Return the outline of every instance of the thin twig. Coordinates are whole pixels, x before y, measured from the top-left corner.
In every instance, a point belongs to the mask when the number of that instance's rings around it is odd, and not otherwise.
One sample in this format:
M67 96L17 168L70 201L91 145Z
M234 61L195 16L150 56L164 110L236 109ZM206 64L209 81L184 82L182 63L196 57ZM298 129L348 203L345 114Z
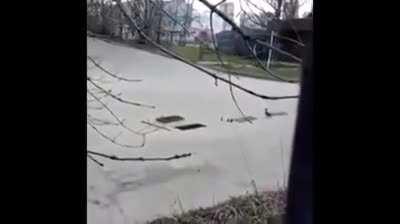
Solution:
M88 150L87 153L89 154L96 155L101 157L106 158L113 160L122 161L168 161L182 158L189 157L193 154L192 153L188 153L177 155L172 156L168 157L155 157L151 158L139 157L118 157L114 155L109 155L97 152L91 151Z
M155 107L156 106L142 104L140 103L133 102L125 100L113 94L109 91L105 90L105 89L98 85L94 82L92 80L90 77L87 77L87 80L97 88L114 99L120 102L133 105L136 106L149 108L154 109Z
M140 148L144 147L145 143L145 135L143 135L142 142L140 145L134 145L124 144L117 142L115 138L112 138L108 136L102 132L92 124L89 122L86 123L101 136L105 139L116 145L127 148Z
M151 0L149 0L153 5L158 6L160 11L163 13L176 24L180 26L181 28L192 36L198 41L202 44L207 45L207 43L201 39L197 37L192 35L189 29L190 28L188 28L182 24L179 23L177 19L176 19L166 11L162 8L157 5ZM209 49L212 51L217 54L218 52L212 49ZM224 2L227 0L224 0L217 4L219 4ZM213 31L210 32L213 33Z
M87 57L94 65L105 73L116 79L129 82L139 82L143 80L137 79L130 79L124 78L114 74L106 69L94 60L92 57L88 56Z
M101 110L105 108L103 107L98 107L87 105L87 109L96 110Z
M221 56L220 53L218 46L217 46L214 34L213 21L213 15L214 11L211 11L210 14L210 27L212 43L215 50L214 51L215 55L216 53L217 58L223 68L224 67L227 71L229 73L231 73L237 75L237 73L235 72L230 71L230 70L223 61ZM216 7L226 1L227 0L222 0L222 1L216 4L215 7ZM237 78L236 75L235 77Z
M232 85L229 85L229 89L231 97L234 103L234 104L244 119L251 124L254 123L249 119L247 119L247 117L242 110L239 105L233 92L233 90ZM231 75L228 75L229 81L231 81Z
M302 59L301 59L298 57L286 51L282 50L279 48L275 47L264 41L258 40L257 38L256 42L261 45L265 46L271 49L271 50L275 50L277 52L281 54L289 57L300 63L302 63Z
M274 38L275 37L289 41L294 43L302 47L305 47L305 44L301 42L291 38L278 34L274 34Z
M215 40L213 28L213 15L214 11L212 10L210 13L210 26L212 41L216 54L217 57L222 67L223 67L229 71L230 70L224 63L222 59L217 45L215 42ZM230 94L235 106L238 110L244 119L246 116L240 107L234 95L232 86L230 83L229 85ZM227 0L222 0L221 2L217 3L214 7L214 9L219 5L226 1ZM230 74L228 74L228 76L229 82L232 83ZM250 120L246 119L245 120L247 121L252 124L252 123Z
M263 45L279 53L284 54L288 56L301 63L302 61L301 59L294 55L280 49L272 46L268 43L264 43L244 33L242 29L222 12L219 10L206 0L198 0L211 10L215 11L222 19L230 25L231 25L233 31L235 31L242 36L242 38L246 41L254 41L259 42Z
M224 21L231 25L233 31L235 31L242 37L245 42L247 47L252 54L256 61L259 67L273 77L281 81L292 83L297 83L297 81L284 79L277 75L264 65L254 52L251 50L251 46L250 41L252 41L259 44L267 47L280 53L292 58L297 61L301 62L302 60L296 56L288 52L282 50L273 46L266 42L263 42L244 33L244 31L229 18L223 13L214 6L209 3L208 1L204 0L198 0L201 2L205 5L211 10L216 12Z
M89 154L87 154L87 157L97 164L102 167L105 165L94 158Z
M141 123L146 124L150 126L153 126L157 128L169 131L171 130L167 128L153 123L146 121L141 121Z
M186 59L167 49L161 45L156 43L149 38L137 25L135 21L128 15L123 7L120 2L121 1L117 1L117 3L123 13L128 19L131 25L148 41L153 45L158 48L163 52L182 62L183 62L199 70L208 75L225 83L230 84L234 87L239 89L249 94L257 97L262 99L271 100L294 99L299 97L297 95L293 96L269 96L257 93L241 86L215 74L215 73L211 72L203 67L193 63Z
M148 1L156 7L170 19L176 24L177 24L188 33L190 33L190 32L189 28L188 28L181 24L171 15L165 10L162 7L162 5L154 3L153 0L150 0Z
M87 113L87 119L91 121L94 124L99 126L102 125L109 125L118 126L119 124L120 123L115 123L107 120L98 118L91 115L92 114Z
M102 99L107 97L109 95L105 94L101 96L97 96L98 99ZM88 99L87 102L89 103L97 101L94 99ZM103 92L99 93L97 94L103 94ZM92 91L91 89L90 91Z
M138 135L142 135L144 133L141 133L132 129L125 125L125 123L103 102L102 101L101 99L94 95L91 91L87 90L88 93L99 103L108 111L121 126L130 132L131 132Z
M291 83L297 83L297 81L284 79L270 71L262 62L258 57L256 52L256 48L257 41L254 45L252 50L252 48L249 42L250 41L246 41L247 48L248 48L250 52L256 60L256 62L260 68L268 73L269 73L269 75L277 79L278 80Z

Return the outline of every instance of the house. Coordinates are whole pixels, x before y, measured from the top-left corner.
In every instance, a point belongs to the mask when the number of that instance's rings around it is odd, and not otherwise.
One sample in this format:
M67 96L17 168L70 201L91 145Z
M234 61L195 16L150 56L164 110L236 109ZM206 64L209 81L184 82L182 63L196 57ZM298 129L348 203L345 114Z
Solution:
M227 54L234 54L246 57L251 57L253 53L249 50L248 46L241 36L235 31L223 31L216 34L217 44L219 49L223 52ZM279 22L275 21L270 21L268 24L267 29L263 28L253 28L253 26L247 27L242 19L242 24L241 28L244 33L249 36L253 39L257 39L263 41L269 42L270 40L271 32L276 29L277 29ZM260 45L256 45L257 56L261 58L266 58L268 53L268 49ZM250 47L253 48L255 44L255 41L250 41ZM273 44L276 46L279 46L279 43L277 41Z
M236 45L235 47L236 37L236 33L232 31L221 31L215 35L216 39L216 44L219 50L224 53L227 54L237 54Z
M302 19L294 19L282 21L283 20L273 20L269 22L267 28L250 28L243 26L241 28L245 34L249 36L253 39L264 41L269 43L271 39L271 34L273 30L276 34L272 45L276 47L291 53L301 58L304 47L287 39L289 38L302 43L309 41L312 35L312 18L304 18ZM250 51L248 46L241 36L236 31L223 31L216 34L218 48L223 52L227 54L234 54L246 57L252 57L252 52ZM254 41L250 41L250 46L251 50L255 45L257 55L261 59L265 59L268 55L269 48L257 44L256 47ZM294 60L287 56L276 53L272 55L276 60L293 62ZM281 37L289 37L286 39Z
M312 40L312 34L313 26L312 13L311 16L306 18L298 19L292 19L284 21L281 25L279 35L290 38L305 44ZM282 38L278 41L281 43L281 49L291 53L298 57L302 58L304 50L304 47L298 44L293 43L292 41L286 40ZM293 61L293 59L283 55L279 55L277 60L286 61Z

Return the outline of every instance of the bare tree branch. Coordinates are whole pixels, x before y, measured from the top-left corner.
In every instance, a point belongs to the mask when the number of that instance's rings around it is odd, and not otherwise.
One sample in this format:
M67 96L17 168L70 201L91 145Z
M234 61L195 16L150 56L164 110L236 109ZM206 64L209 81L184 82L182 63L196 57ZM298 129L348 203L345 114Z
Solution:
M303 42L295 40L295 39L284 36L278 34L274 34L274 38L275 37L289 41L294 43L302 47L305 47L305 44ZM290 24L292 23L290 22L289 22Z
M100 86L98 85L94 82L92 80L90 77L87 77L87 80L97 88L114 99L120 102L133 105L136 106L149 108L154 109L155 107L156 106L147 105L139 103L128 101L121 98L113 94L111 94L111 92L106 90Z
M278 48L270 45L268 42L262 41L257 39L256 42L261 45L265 46L282 54L283 55L290 57L298 62L300 62L301 64L302 60L300 58L292 54Z
M244 0L244 1L246 4L248 8L249 9L251 10L253 14L254 15L260 20L261 20L256 13L254 13L253 9L252 11L250 6L250 5L257 9L258 10L265 15L267 15L266 11L259 6L255 4L249 0ZM241 4L241 0L239 0L239 4L242 10L244 11L242 6ZM272 9L276 10L275 8Z
M206 0L198 0L201 2L207 7L211 10L218 14L221 18L231 26L233 30L240 34L245 41L251 41L249 40L255 41L273 50L292 58L293 59L301 63L302 61L301 59L294 55L275 47L271 46L269 43L263 42L248 35L244 33L242 29L237 25L221 11L211 4Z
M175 18L165 10L161 7L159 7L159 10L163 13L176 24L181 27L184 31L190 34L190 30L184 25L179 23L176 18ZM206 44L204 45L208 44L204 41L195 36L194 38L202 44ZM154 0L149 0L150 2L156 6L158 5L152 1ZM222 3L227 0L224 0L219 3ZM214 50L213 51L214 53L218 53ZM215 47L215 44L214 45Z
M252 48L249 41L246 41L247 48L248 48L250 52L256 60L256 62L260 68L267 72L273 77L279 80L291 83L297 83L297 81L293 81L284 79L276 75L269 70L262 62L258 57L256 51L256 44L258 44L258 42L255 43L253 47L253 50Z
M131 132L138 135L142 135L144 133L141 133L132 129L125 125L125 123L103 102L96 96L91 92L88 90L87 92L99 103L108 111L121 126L130 132Z
M156 4L156 3L152 1L154 0L149 0L150 3L154 5L154 7L156 7L164 14L176 24L182 28L185 32L190 33L190 30L184 25L179 23L172 15L162 8L162 5Z
M87 152L87 157L97 164L102 167L105 165L94 158L89 154Z
M87 119L91 121L90 122L98 126L104 125L108 125L119 126L119 123L115 123L107 120L94 117L88 113L87 115Z
M96 110L102 110L105 108L101 107L97 107L88 105L87 108L87 109Z
M193 154L192 153L188 153L177 155L172 156L168 157L156 157L152 158L138 157L118 157L114 155L109 155L101 153L88 150L87 153L89 154L96 155L101 157L106 158L113 160L122 161L167 161L184 158L189 157Z
M254 13L251 15L250 15L243 9L241 1L243 0L240 0L239 1L239 5L241 9L241 12L247 16L251 22L259 26L264 28L268 28L268 24L266 24L263 22L264 20ZM278 38L286 40L303 47L305 47L305 44L302 42L291 21L289 20L288 22L289 24L296 33L297 37L300 41L296 40L295 39L280 35L281 34L274 34L274 37L278 37ZM267 12L260 7L253 3L249 0L244 0L247 3L245 4L250 4L256 8L262 13L267 16ZM252 18L255 17L256 17L256 19ZM274 10L278 10L276 9L274 8ZM270 6L270 3L266 3L269 4ZM274 1L269 1L272 2Z
M245 41L247 46L249 50L253 55L253 57L257 59L256 61L259 67L261 68L270 75L275 78L281 81L283 81L291 83L295 83L298 81L288 80L287 80L275 74L265 66L263 64L258 58L256 54L255 55L251 49L250 42L251 41L253 41L269 48L287 56L292 58L297 61L301 62L302 60L296 56L292 54L275 47L269 44L270 43L263 42L244 33L239 26L238 26L229 18L223 13L219 10L215 6L210 4L208 1L204 0L198 0L208 7L211 11L215 11L224 21L231 25L233 31L236 31L243 39Z
M146 35L140 30L136 23L125 11L125 10L121 4L120 1L116 0L119 7L132 26L138 30L146 39L148 41L163 52L171 56L176 59L185 63L203 72L208 75L225 83L230 84L234 87L239 89L251 95L261 98L261 99L272 100L291 99L298 98L298 96L269 96L257 93L253 91L243 87L226 79L222 77L217 76L216 74L200 66L193 63L186 59L167 49L161 45L158 44L153 41ZM198 0L201 1L203 0Z
M142 142L140 145L136 145L124 144L117 142L115 138L112 138L108 136L95 127L94 125L89 122L86 123L101 136L105 139L116 145L127 148L140 148L144 147L146 138L145 139L145 135L143 135Z
M229 72L229 68L226 67L220 55L218 47L215 42L215 40L213 28L213 15L214 11L210 11L210 26L212 41L217 57L220 63L223 67L228 69ZM244 119L246 116L240 107L234 95L233 90L231 83L232 83L230 74L228 74L229 86L230 94L235 106L242 116ZM226 1L227 0L223 0L218 3L214 6L216 7ZM250 120L246 119L249 123L253 123Z
M168 131L169 131L171 130L167 128L153 123L146 121L141 121L141 122L150 126L157 127L155 128L162 129Z
M132 82L139 82L143 80L137 79L130 79L124 78L114 74L111 72L107 70L94 60L92 57L88 56L86 57L98 68L105 73L116 79L123 81Z

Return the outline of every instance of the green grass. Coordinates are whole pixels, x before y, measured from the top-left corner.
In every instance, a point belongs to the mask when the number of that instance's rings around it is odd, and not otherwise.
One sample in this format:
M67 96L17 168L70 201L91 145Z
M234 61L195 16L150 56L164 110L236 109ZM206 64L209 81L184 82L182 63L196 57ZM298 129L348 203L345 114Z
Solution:
M242 57L235 55L231 55L221 54L225 67L217 64L213 65L205 65L208 67L218 71L225 72L229 72L229 70L232 70L240 75L250 77L263 79L276 80L276 79L261 69L258 65L255 59L251 59ZM190 46L174 46L173 50L182 56L188 59L192 62L197 63L201 61L204 62L213 62L218 63L219 61L217 56L212 50L208 49ZM300 65L295 63L280 62L272 61L271 64L271 71L283 78L290 80L299 81L300 77Z
M232 72L238 73L238 75L256 78L262 79L273 80L277 80L277 79L273 77L266 72L260 68L252 66L253 67L241 67L229 68L228 66L228 69L219 65L208 65L207 67L211 68L215 70L227 73L231 71ZM270 69L272 72L282 78L289 80L295 81L299 81L300 79L300 69L295 67L294 68L284 67L274 67Z
M209 61L216 62L218 61L218 57L216 55L212 50L204 48L189 46L174 46L173 49L176 52L180 55L188 59L193 62L204 61ZM245 64L249 64L254 63L254 60L247 59L234 55L229 55L221 54L222 58L223 58L224 62L232 63Z
M255 60L251 59L244 58L236 55L231 55L221 54L221 58L222 58L224 62L238 64L246 65L248 64L250 65L255 63ZM206 53L208 54L203 54L202 61L213 61L217 62L218 60L218 58L216 54L212 53Z
M200 54L200 50L198 47L182 46L174 46L173 50L176 52L180 55L188 59L192 62L197 62L199 59Z

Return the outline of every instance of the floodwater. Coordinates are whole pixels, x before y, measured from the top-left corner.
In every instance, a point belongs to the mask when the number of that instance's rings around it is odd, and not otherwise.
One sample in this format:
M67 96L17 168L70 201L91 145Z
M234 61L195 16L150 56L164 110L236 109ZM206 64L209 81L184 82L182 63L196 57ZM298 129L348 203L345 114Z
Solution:
M272 189L283 183L287 176L296 115L297 99L271 101L262 100L234 89L235 97L246 116L252 116L258 118L252 123L232 123L220 121L221 119L241 117L231 98L228 85L218 82L216 87L214 79L199 71L178 61L136 49L115 45L96 39L88 38L88 54L107 69L127 78L144 80L140 82L125 82L108 79L110 83L101 84L103 87L110 88L116 93L122 93L121 98L155 106L155 109L143 108L120 103L109 99L106 103L131 127L137 129L147 127L141 121L153 121L159 116L178 115L184 117L186 123L201 123L207 127L184 131L175 129L158 131L147 136L145 147L135 149L119 147L102 138L88 126L88 149L99 152L124 156L156 157L187 153L193 153L192 157L166 162L121 162L98 158L106 167L100 167L88 159L88 223L141 223L159 216L172 214L201 206L209 206L234 196L253 191L252 180L255 182L258 190ZM270 95L298 95L299 85L248 78L233 78L232 80L255 91ZM141 138L125 131L118 137L118 141L125 144L141 144ZM88 61L88 75L95 78L105 75ZM104 132L112 136L120 134L122 130L112 127L98 127ZM264 114L265 108L270 112L284 112L288 115L266 118ZM93 116L112 119L107 113L88 109Z

